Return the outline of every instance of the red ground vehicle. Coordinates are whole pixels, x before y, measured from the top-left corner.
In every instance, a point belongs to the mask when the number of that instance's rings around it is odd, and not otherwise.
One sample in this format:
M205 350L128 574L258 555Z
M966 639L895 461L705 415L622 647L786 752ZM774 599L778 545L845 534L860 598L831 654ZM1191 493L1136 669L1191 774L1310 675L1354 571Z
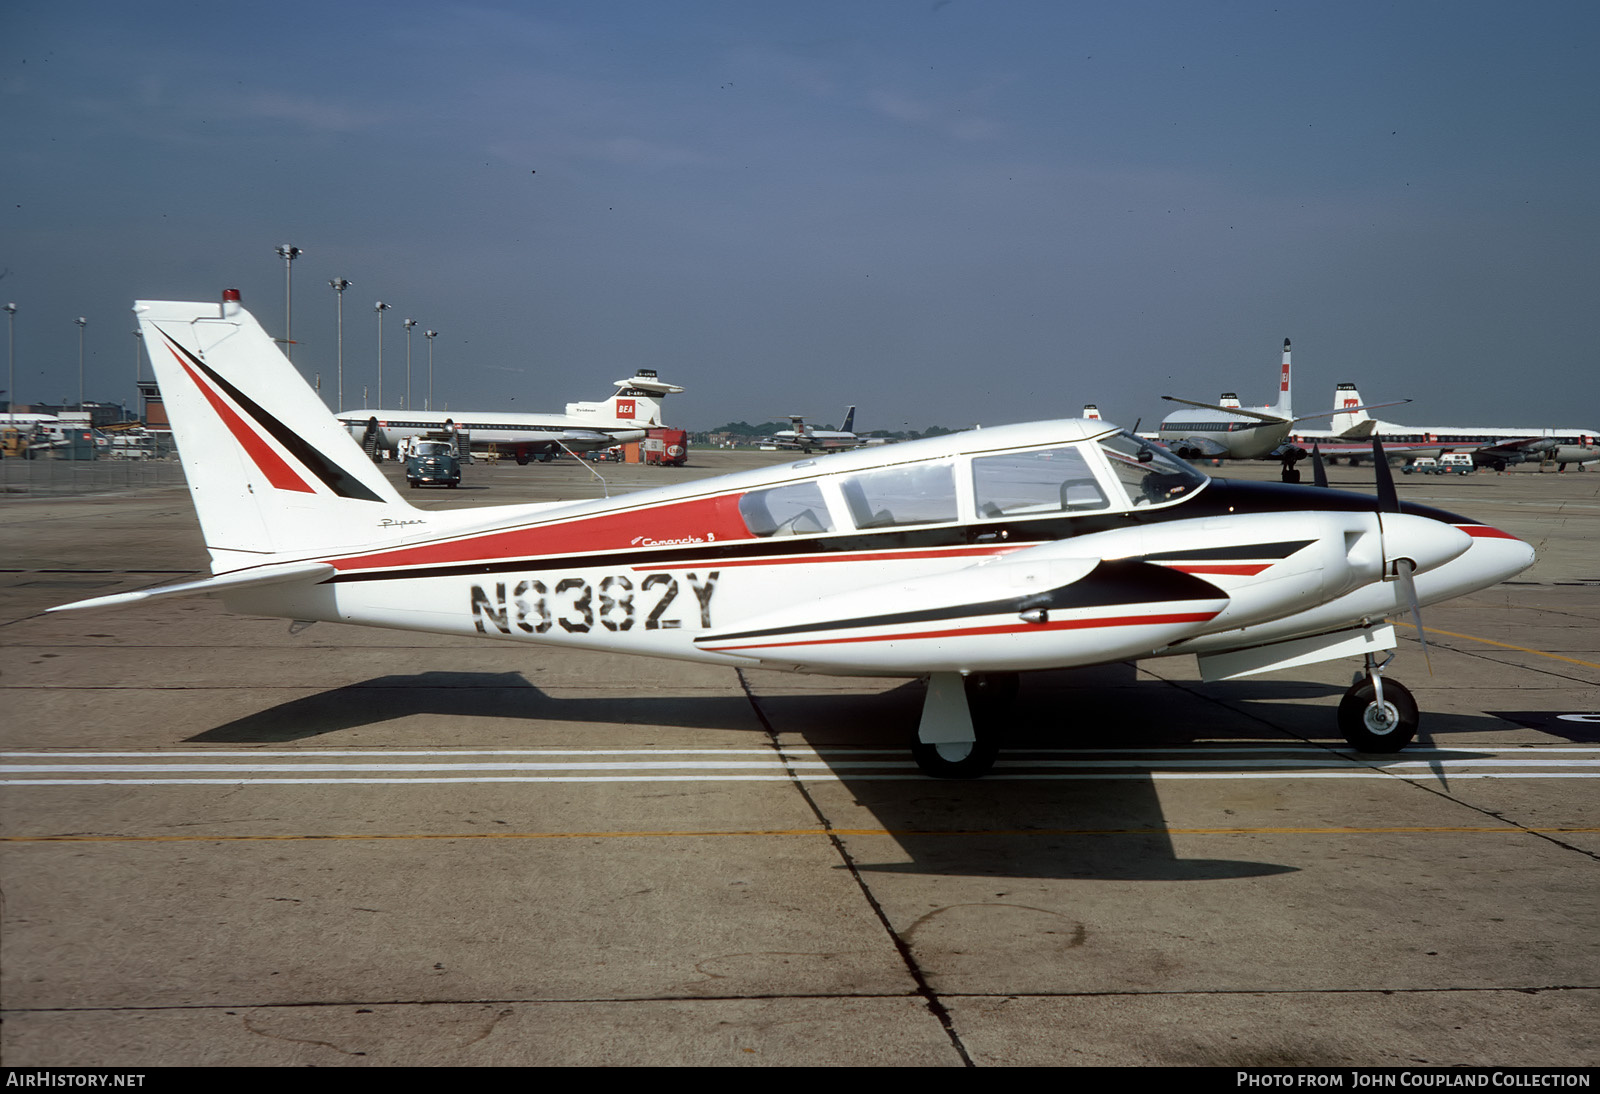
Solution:
M688 447L687 433L683 430L660 428L653 428L648 431L646 439L641 442L642 459L645 464L656 464L666 466L682 466L686 464Z

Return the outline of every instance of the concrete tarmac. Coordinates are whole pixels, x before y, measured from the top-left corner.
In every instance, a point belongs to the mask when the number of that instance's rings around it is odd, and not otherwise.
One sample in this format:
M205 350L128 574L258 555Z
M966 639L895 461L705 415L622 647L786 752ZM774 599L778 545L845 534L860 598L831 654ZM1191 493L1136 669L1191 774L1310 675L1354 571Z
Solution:
M1007 752L991 778L963 784L921 778L906 752L922 685L728 669L344 626L231 616L206 597L46 616L49 605L161 583L204 569L206 554L184 489L0 499L0 886L0 1055L8 1066L701 1064L718 1065L1594 1065L1600 1062L1600 816L1600 473L1397 477L1400 496L1476 517L1534 542L1540 560L1517 580L1425 611L1430 672L1410 626L1390 674L1412 688L1424 713L1419 742L1396 757L1354 756L1338 737L1333 712L1356 664L1344 661L1224 684L1201 684L1191 657L1025 676ZM407 493L426 508L594 495L603 488L583 467L570 462L469 467L462 489ZM792 458L778 453L697 452L686 470L599 465L614 492ZM1335 467L1333 484L1370 491L1371 470ZM1263 464L1228 473L1273 478Z

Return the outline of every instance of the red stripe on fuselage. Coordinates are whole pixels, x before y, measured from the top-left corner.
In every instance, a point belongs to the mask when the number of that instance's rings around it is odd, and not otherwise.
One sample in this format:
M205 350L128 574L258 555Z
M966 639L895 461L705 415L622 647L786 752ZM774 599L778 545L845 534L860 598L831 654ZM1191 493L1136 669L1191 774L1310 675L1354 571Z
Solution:
M648 508L531 526L444 542L425 544L331 561L341 571L452 564L665 547L700 546L750 538L738 511L738 495L725 495Z
M315 493L314 488L294 472L282 458L188 365L172 346L168 345L168 350L206 399L213 409L268 480L273 487L296 492Z
M1186 573L1195 574L1254 576L1269 568L1271 564L1201 564L1159 563L1171 569Z
M1042 623L1013 623L976 627L953 628L936 631L916 632L788 641L753 642L739 645L721 646L708 643L701 647L712 652L727 652L752 649L763 649L955 637L1128 626L1138 626L1190 622L1203 623L1215 618L1220 612L1200 612L1141 616L1123 616L1092 619L1049 621Z
M1517 539L1517 537L1499 529L1484 525L1457 525L1459 529L1474 538L1494 538Z

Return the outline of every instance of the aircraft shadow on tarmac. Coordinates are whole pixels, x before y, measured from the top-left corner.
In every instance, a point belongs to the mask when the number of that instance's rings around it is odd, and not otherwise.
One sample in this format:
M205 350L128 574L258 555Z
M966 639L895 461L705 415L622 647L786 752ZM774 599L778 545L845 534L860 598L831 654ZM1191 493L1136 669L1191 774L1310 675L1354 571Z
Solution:
M683 728L701 727L751 730L758 727L746 698L736 695L699 695L631 697L556 697L539 688L518 672L433 671L415 674L381 676L292 700L188 737L188 743L268 744L310 740L409 716L438 716L446 734L449 721L479 718L519 720L530 724L527 742L536 742L537 724L549 722L601 722Z
M525 745L538 746L540 723L596 723L761 733L763 724L816 750L859 805L872 813L910 861L867 863L870 840L843 839L856 871L1017 878L1074 878L1130 881L1247 878L1292 872L1297 867L1252 861L1180 857L1165 820L1154 776L1161 764L1114 779L941 781L930 779L873 779L876 769L853 766L867 749L876 760L903 748L920 709L923 684L914 681L882 692L794 691L756 681L758 716L742 695L552 696L517 673L438 672L384 676L296 699L194 735L192 743L266 744L334 737L349 730L407 717L514 719L528 724ZM1046 749L1059 761L1063 749L1204 749L1207 744L1273 749L1332 739L1331 687L1279 681L1209 686L1138 682L1130 664L1029 675L1007 726L1002 772L1015 771ZM1421 744L1436 743L1439 732L1484 729L1483 719L1448 717ZM1239 771L1270 772L1258 751ZM1303 753L1282 756L1282 770L1303 768ZM1231 753L1217 752L1215 771L1228 772Z

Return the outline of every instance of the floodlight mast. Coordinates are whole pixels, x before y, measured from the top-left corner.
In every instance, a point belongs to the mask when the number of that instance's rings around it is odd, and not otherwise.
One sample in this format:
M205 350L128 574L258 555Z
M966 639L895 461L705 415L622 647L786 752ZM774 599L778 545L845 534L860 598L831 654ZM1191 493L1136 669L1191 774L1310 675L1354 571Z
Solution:
M78 410L83 411L85 402L84 367L84 329L88 321L86 317L80 316L74 320L79 329L79 399Z
M8 316L8 359L9 365L7 394L8 400L8 409L15 414L16 402L14 380L14 323L17 306L14 302L9 302L3 306Z
M286 314L285 343L285 354L291 361L293 344L292 333L292 262L303 253L302 249L288 244L281 244L276 249L276 253L285 260L286 282L285 302Z
M407 346L406 395L405 408L414 409L411 397L412 329L418 323L415 319L407 317L403 324L407 337Z
M337 307L337 411L343 411L343 379L342 356L342 292L353 284L344 278L329 279L329 285L336 291Z
M383 409L383 327L382 320L383 312L390 309L392 305L379 301L374 305L378 323L378 374L377 405L379 409Z
M424 332L424 336L427 340L429 357L429 374L427 404L426 409L431 411L433 388L433 348L434 340L439 333L435 330L429 329Z

